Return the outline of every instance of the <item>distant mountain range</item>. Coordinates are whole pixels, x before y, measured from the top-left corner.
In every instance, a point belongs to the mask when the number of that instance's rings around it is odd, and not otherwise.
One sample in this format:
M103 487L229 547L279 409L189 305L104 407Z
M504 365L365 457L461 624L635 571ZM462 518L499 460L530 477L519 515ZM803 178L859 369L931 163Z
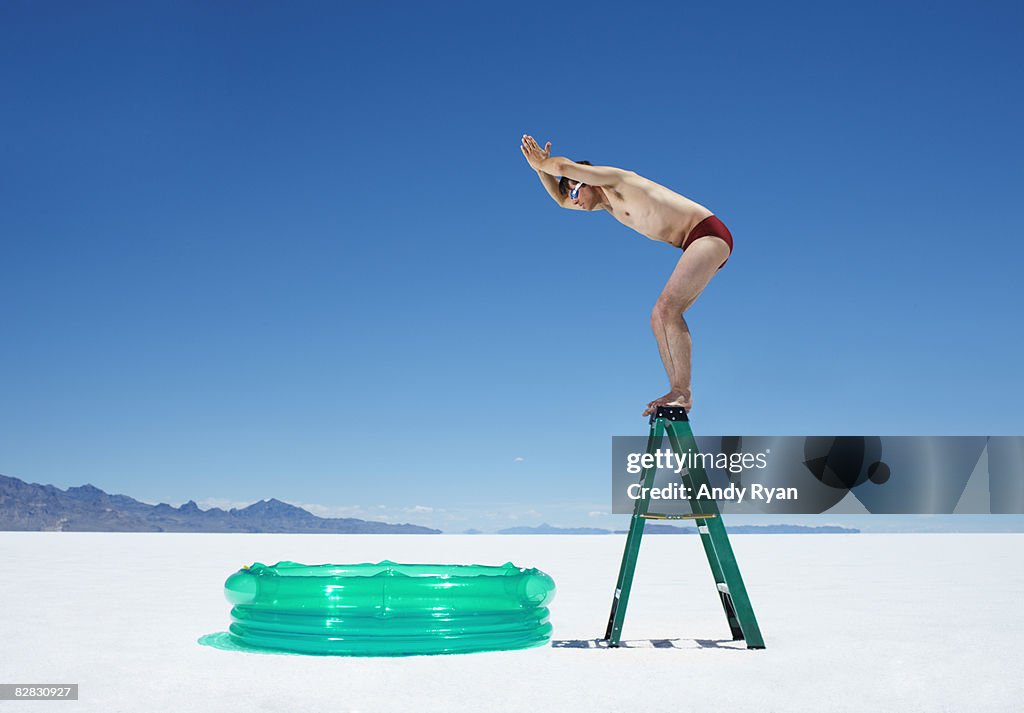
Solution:
M569 528L557 527L544 523L538 526L520 526L499 530L496 534L607 534L611 534L613 531L607 529L597 528Z
M857 529L834 526L824 526L816 527L796 525L779 524L762 526L750 525L733 525L728 527L728 533L735 534L843 534L860 533ZM545 524L534 527L516 527L497 531L501 534L626 534L627 530L611 530L599 528L563 528ZM696 534L696 527L683 527L654 523L646 523L644 530L644 534Z
M728 525L728 534L855 534L861 531L857 529L835 526L808 526L784 524L774 524L772 525ZM698 530L694 527L647 523L645 527L644 534L696 534ZM616 530L615 534L625 534L628 530Z
M409 534L439 534L439 530L408 524L393 524L350 518L321 518L303 509L275 499L257 502L244 508L225 510L218 508L202 510L192 500L177 508L164 503L153 506L124 495L111 495L91 485L69 488L65 491L50 485L30 484L16 478L0 475L0 530L37 531L282 533Z
M181 532L371 534L439 534L440 530L409 524L394 524L350 518L321 518L299 507L274 499L260 501L241 509L201 509L192 500L177 508L167 504L149 505L124 495L111 495L92 485L60 489L50 485L31 484L16 478L0 475L0 531ZM858 533L857 529L832 526L781 525L735 525L728 527L731 534L781 534ZM596 535L621 534L626 531L587 527L565 528L544 523L538 526L522 526L499 530L496 534L573 534ZM649 522L645 528L645 534L693 534L697 529ZM478 530L467 530L465 534L483 534Z

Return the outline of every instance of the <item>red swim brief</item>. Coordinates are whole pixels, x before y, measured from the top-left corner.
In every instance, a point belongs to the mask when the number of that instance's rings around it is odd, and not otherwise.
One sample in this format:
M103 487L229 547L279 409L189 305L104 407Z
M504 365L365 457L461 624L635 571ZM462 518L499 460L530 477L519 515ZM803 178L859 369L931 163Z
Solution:
M712 236L720 238L728 245L730 257L733 249L733 239L730 232L720 219L712 215L703 220L694 227L683 241L681 249L685 250L688 245L699 238L708 236ZM724 266L728 258L722 264L719 269Z

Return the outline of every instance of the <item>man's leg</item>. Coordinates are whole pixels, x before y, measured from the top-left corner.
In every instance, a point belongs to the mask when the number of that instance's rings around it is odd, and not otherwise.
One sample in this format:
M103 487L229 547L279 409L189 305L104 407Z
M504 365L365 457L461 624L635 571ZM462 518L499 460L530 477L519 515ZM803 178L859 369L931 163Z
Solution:
M661 405L682 406L688 410L693 406L690 386L691 374L691 339L689 329L682 315L694 302L729 255L729 248L723 240L712 236L697 239L687 247L658 299L652 312L651 322L662 360L669 378L670 390L667 394L649 403L643 415L648 415Z

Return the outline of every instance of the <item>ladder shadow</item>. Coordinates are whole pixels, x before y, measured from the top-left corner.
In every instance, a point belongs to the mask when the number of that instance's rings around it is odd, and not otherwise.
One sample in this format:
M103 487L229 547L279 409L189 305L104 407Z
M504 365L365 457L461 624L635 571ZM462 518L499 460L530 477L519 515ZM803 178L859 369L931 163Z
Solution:
M673 639L653 639L621 640L618 648L631 649L699 649L741 650L747 650L747 644L742 640L724 639L720 640L704 639L690 639L677 638ZM607 639L568 639L566 640L552 640L551 644L552 648L599 649L609 649Z

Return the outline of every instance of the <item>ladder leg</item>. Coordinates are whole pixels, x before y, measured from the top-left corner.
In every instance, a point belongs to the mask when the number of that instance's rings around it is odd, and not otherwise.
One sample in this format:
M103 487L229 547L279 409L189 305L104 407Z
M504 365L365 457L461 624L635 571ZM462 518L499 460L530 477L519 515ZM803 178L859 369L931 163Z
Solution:
M610 613L604 638L610 647L617 647L620 642L622 628L645 523L643 516L647 511L650 497L638 499L635 504L618 576ZM665 430L665 419L654 419L652 423L646 452L653 454L661 444ZM652 488L657 470L653 465L642 472L643 487Z
M734 640L745 640L749 649L760 649L765 647L741 574L716 502L712 499L701 500L695 499L690 501L695 514L708 514L709 519L697 519L698 529ZM667 425L668 436L673 450L682 457L688 452L699 453L688 421L669 421ZM695 496L702 485L710 486L705 470L699 465L691 469L684 470L683 479L685 484Z

